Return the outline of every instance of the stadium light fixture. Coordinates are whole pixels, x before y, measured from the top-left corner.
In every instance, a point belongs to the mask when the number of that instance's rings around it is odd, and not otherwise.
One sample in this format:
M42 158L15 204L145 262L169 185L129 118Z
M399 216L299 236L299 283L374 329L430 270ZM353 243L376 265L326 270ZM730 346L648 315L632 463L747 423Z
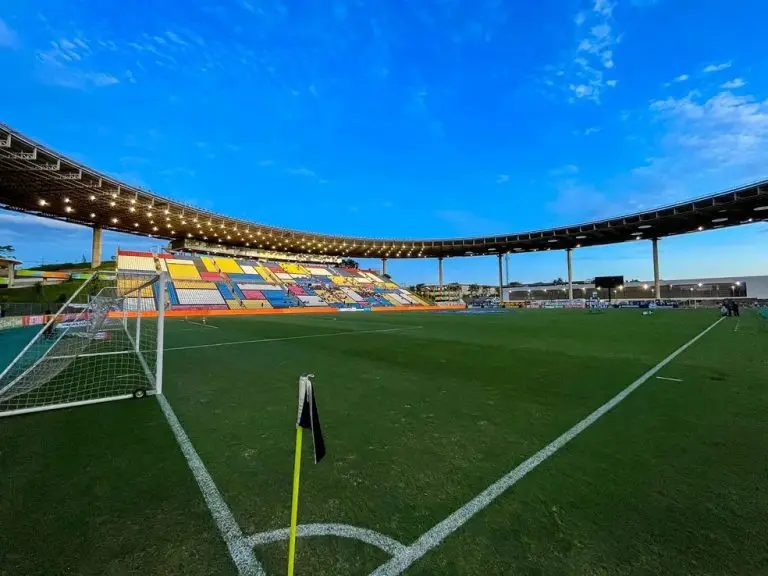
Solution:
M116 206L116 202L114 201L110 201L110 206L112 207Z
M90 217L91 219L95 218L95 213L90 213Z
M700 226L696 229L699 231L703 231L704 230L704 226Z
M649 285L647 284L643 284L643 288L644 290L648 290L649 289Z
M74 212L73 211L73 210L70 206L66 206L65 208L65 212L70 213Z
M47 201L43 199L40 199L38 202L39 205L41 206L45 206L47 205Z
M646 224L638 226L639 229L648 229L652 227L652 226L648 224Z
M118 219L115 217L114 216L111 220L112 223L114 224L118 223Z
M724 217L720 217L722 218L718 218L712 219L712 223L719 223L724 222L728 220L728 218Z
M135 224L134 222L134 227L138 227L139 225L140 224L136 222Z
M741 285L740 281L736 281L735 284L736 286L740 286Z
M131 213L135 212L135 209L132 205L129 209L129 210Z
M146 217L151 217L153 213L151 211L147 211L146 215L148 216Z
M754 211L764 211L768 210L768 205L762 205L764 206L759 206L754 208Z
M90 200L93 201L96 199L96 196L92 194L89 197Z
M112 195L113 198L117 198L118 197L118 193L117 192L113 192Z
M168 215L169 214L169 210L167 209L165 209L164 212L164 214Z
M70 200L67 196L66 198L65 196L64 201L65 204L70 202Z
M136 203L136 199L134 198L130 200L131 205L132 204L135 204Z
M703 283L698 283L698 287L702 287L703 285Z

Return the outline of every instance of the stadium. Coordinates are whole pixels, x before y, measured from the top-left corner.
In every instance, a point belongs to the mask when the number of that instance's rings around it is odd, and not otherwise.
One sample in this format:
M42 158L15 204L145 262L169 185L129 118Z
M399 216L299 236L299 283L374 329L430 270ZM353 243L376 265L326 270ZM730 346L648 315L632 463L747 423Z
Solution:
M278 228L196 208L112 178L3 125L0 129L0 207L92 228L91 270L24 270L13 257L0 260L6 296L45 283L63 288L56 309L45 310L7 301L0 323L0 428L3 437L2 574L283 574L288 556L301 574L754 573L765 572L765 402L766 365L768 276L662 280L657 243L667 237L768 221L768 180L657 209L559 228L481 237L419 240L338 236ZM571 254L582 247L647 241L655 277L640 282L614 277L574 282ZM536 251L562 251L568 278L559 284L511 285L504 272L505 258ZM498 283L473 300L474 287L443 284L444 261L486 255L498 258ZM302 395L322 417L328 457L316 466L306 463L299 478L302 427L311 428L317 460L319 426L293 421L299 379ZM388 260L421 258L434 264L436 284L419 290L404 287L386 273ZM101 247L104 229L167 241L161 251L118 250L111 269ZM356 268L353 258L379 258L377 270ZM724 317L717 312L724 299L739 304Z

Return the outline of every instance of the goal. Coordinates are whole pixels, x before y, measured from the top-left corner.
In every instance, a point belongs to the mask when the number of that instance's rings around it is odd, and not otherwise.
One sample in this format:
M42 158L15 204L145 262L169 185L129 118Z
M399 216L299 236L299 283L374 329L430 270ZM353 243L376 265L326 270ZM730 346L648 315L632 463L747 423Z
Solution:
M0 375L0 417L13 415L162 393L163 340L166 299L166 273L120 273L113 274L93 274L55 314L38 317L41 328Z

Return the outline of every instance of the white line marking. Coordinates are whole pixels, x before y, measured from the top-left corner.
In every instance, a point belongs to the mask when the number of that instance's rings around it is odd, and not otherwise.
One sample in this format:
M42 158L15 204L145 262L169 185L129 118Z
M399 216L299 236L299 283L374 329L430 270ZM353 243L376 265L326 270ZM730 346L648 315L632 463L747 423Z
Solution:
M383 333L397 331L411 330L421 328L421 326L409 327L355 331L349 331L309 335L305 335L275 338L269 338L207 344L165 348L165 352L172 351L213 347L258 343L281 341L304 339L328 337L356 334L362 334Z
M682 379L667 377L660 376L656 376L656 379L662 380L679 382L683 382L683 380Z
M740 320L741 319L738 319L736 324L734 328L734 332L737 332L739 330Z
M200 458L170 405L163 395L156 395L157 399L166 418L183 453L207 504L210 512L229 550L231 557L241 576L266 576L262 567L253 556L251 549L243 535L241 530L204 464Z
M400 574L429 551L436 547L477 513L510 488L580 434L605 414L619 404L629 395L723 320L720 318L691 340L679 348L607 402L548 445L536 453L445 519L436 525L407 547L405 552L399 554L372 572L370 576L395 576Z
M372 530L344 524L331 524L319 523L301 525L297 526L297 535L301 537L318 536L334 536L358 540L376 547L393 556L406 552L406 546L392 538ZM251 547L258 546L289 539L289 528L285 528L266 532L259 533L245 538Z

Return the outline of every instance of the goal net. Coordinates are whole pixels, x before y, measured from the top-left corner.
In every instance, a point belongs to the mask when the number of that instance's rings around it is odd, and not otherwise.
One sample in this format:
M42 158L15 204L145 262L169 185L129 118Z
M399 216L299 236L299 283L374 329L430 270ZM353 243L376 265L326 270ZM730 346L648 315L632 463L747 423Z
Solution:
M162 392L162 363L164 312L167 299L165 274L120 272L116 274L93 274L56 313L45 317L42 327L9 365L0 374L0 416L4 416L154 394Z

